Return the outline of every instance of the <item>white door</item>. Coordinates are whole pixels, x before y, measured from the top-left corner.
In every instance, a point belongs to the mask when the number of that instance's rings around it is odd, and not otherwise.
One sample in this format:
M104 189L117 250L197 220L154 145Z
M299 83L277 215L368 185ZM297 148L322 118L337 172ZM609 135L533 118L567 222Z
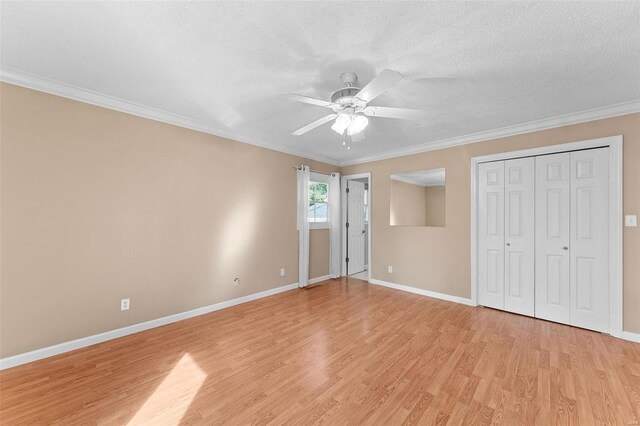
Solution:
M570 263L570 275L571 325L606 332L610 332L609 299L609 157L608 148L571 152L571 191L570 216L571 224L569 249Z
M478 238L478 286L479 305L500 309L504 309L504 182L504 161L479 164L478 171L479 175L478 210L479 233Z
M535 242L535 317L558 322L570 323L570 258L569 254L570 236L570 153L565 153L539 156L535 158L536 173Z
M348 254L348 274L350 275L364 271L365 265L365 234L364 211L364 193L365 187L364 183L355 181L347 181L347 186L349 191L347 194L347 221L349 225L348 230L347 252Z
M505 161L505 260L504 281L505 285L504 306L505 310L533 317L535 304L534 297L535 290L534 275L534 251L535 227L534 204L535 164L534 158L530 157Z

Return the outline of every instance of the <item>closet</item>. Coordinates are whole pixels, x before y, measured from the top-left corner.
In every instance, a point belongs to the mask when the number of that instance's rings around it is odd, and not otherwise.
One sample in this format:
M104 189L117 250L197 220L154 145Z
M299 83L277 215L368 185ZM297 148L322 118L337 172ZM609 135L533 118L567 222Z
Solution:
M606 332L610 331L609 300L609 147L482 163L478 167L478 298L480 305L576 326Z

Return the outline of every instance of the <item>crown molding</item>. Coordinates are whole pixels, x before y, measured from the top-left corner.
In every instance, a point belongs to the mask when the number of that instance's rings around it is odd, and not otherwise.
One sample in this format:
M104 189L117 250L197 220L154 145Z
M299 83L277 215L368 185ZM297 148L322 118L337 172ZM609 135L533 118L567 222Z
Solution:
M549 118L501 128L441 140L389 151L339 163L340 167L383 160L397 157L426 152L455 146L469 144L528 133L575 124L640 112L640 100L632 101Z
M549 129L574 124L640 112L640 100L636 100L530 122L426 143L361 157L351 160L343 161L302 150L294 149L252 138L201 121L105 95L75 86L9 68L0 68L0 81L94 105L185 128L284 153L302 157L341 167L377 161L435 150Z
M285 147L279 145L248 137L241 134L217 127L211 124L154 108L145 106L64 83L8 68L0 68L0 81L74 100L161 122L205 133L272 150L338 166L340 162L335 159L304 151Z

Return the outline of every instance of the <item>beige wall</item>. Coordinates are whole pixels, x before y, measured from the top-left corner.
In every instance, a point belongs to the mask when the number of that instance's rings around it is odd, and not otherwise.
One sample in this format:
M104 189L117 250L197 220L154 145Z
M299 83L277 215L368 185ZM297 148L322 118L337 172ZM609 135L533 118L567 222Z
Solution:
M0 357L4 357L297 282L296 175L293 166L303 162L320 171L333 171L336 167L269 150L10 85L1 84L1 244ZM318 272L328 264L328 243L313 237L312 265ZM131 310L119 311L120 298L131 297ZM233 278L240 277L240 287L233 287ZM284 266L287 276L279 277Z
M345 175L364 172L372 172L372 272L374 278L466 298L470 298L470 157L616 135L624 135L624 213L640 215L640 114L628 115L455 147L341 168ZM389 227L389 185L391 173L446 167L446 228ZM624 228L624 330L640 333L640 228ZM387 272L387 265L393 265L393 274Z
M329 261L330 239L330 233L328 229L315 229L310 231L309 252L310 256L309 267L309 278L311 279L329 275Z
M0 358L297 282L297 232L295 228L295 174L291 166L304 162L317 170L332 172L332 166L2 83L0 87L1 198L0 279ZM372 171L372 270L375 278L462 297L470 297L470 228L469 159L474 156L620 134L624 135L624 212L640 215L640 114L636 114L343 168L342 174ZM389 174L436 167L447 168L446 228L389 227ZM624 228L625 330L640 333L640 228ZM311 231L311 278L328 274L328 231ZM130 296L132 310L119 312L119 300ZM235 276L241 279L239 288L232 285ZM394 274L387 274L387 265L394 265ZM285 278L278 274L281 267L287 269Z
M445 186L429 186L425 188L425 213L426 217L425 222L427 226L440 227L445 226L446 208L445 202L446 200L446 193Z
M412 184L391 179L390 183L389 224L392 226L426 226L426 194L424 186Z
M445 186L440 186L432 187L407 183L391 179L390 184L390 189L389 224L392 226L443 227L445 224Z

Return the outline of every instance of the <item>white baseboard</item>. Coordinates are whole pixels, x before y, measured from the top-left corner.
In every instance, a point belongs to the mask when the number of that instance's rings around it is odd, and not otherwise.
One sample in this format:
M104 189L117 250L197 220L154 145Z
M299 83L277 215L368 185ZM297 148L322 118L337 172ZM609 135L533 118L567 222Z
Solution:
M444 294L408 286L388 282L372 278L369 283L399 290L422 295L435 298L471 306L478 306L469 299ZM613 336L626 340L640 343L640 334L626 331L623 331L620 336Z
M371 278L370 283L373 284L395 289L408 292L422 295L434 298L471 306L477 306L470 299L449 295L435 292L427 290L404 285L393 283Z
M121 337L212 312L298 288L298 282L257 293L168 316L90 336L66 342L21 354L0 359L0 370L2 370L67 352ZM377 285L426 296L471 306L475 306L470 299L463 298L430 291L413 287L392 283L371 278L370 283ZM623 331L621 338L627 340L640 343L640 334ZM329 275L312 279L308 282L312 284L330 279Z
M317 283L331 279L333 277L330 275L326 275L318 277L310 279L309 280L309 285L315 284Z
M49 357L103 342L164 325L201 315L262 298L298 288L298 283L294 283L253 294L180 313L113 330L98 334L74 340L16 355L0 359L0 370L9 368Z
M623 331L621 337L622 339L635 342L640 343L640 334L631 332Z

